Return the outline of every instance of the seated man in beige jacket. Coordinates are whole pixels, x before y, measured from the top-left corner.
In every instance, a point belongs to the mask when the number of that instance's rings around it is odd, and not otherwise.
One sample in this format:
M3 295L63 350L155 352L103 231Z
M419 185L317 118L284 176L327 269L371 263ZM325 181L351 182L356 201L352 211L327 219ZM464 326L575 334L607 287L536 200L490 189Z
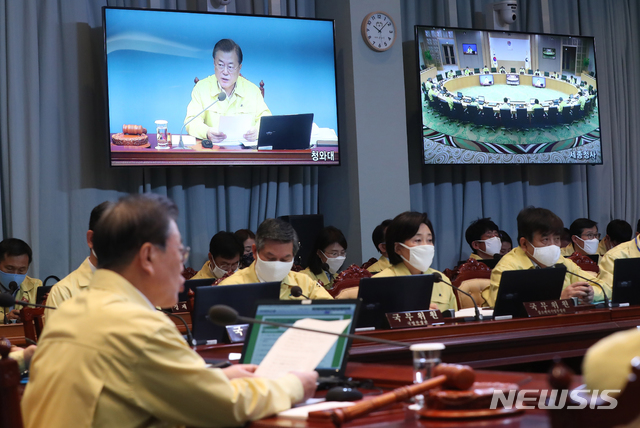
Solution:
M311 396L315 392L316 372L291 373L276 379L257 378L254 373L256 366L238 365L223 369L209 369L201 357L189 347L171 320L154 307L173 307L184 282L181 272L189 250L183 244L176 224L177 207L163 196L148 194L125 197L104 213L92 240L98 259L98 268L87 290L64 303L48 321L31 364L30 380L21 403L25 428L42 427L116 427L120 428L196 426L202 427L239 426L250 420L258 419L289 408L293 404Z

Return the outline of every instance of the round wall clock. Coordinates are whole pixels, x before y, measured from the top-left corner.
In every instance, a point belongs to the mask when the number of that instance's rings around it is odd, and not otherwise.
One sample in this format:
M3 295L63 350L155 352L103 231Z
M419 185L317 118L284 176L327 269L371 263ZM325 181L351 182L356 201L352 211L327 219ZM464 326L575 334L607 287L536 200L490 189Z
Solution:
M368 14L363 20L361 29L363 38L368 47L378 52L382 52L391 48L396 39L396 27L392 18L384 12L379 11Z

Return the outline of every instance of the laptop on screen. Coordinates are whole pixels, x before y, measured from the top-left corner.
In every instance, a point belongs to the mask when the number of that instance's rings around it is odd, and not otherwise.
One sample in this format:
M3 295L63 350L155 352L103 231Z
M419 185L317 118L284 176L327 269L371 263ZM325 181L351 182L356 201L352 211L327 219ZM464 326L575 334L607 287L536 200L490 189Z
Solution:
M258 301L254 318L288 324L292 324L298 320L307 318L327 320L326 321L348 319L355 320L358 315L360 300L315 300L311 302L302 300L295 301ZM263 325L251 324L244 345L241 360L243 364L260 364L277 339L283 334L287 329ZM352 340L340 337L316 368L321 377L342 377L345 371ZM353 322L345 329L344 333L354 334L356 324Z
M240 316L253 317L256 301L267 299L279 299L281 282L261 283L219 286L211 286L197 287L195 290L194 307L192 320L193 336L196 341L205 341L209 344L226 343L228 339L225 327L211 323L208 318L208 311L212 306L220 304L229 306L236 310Z
M307 114L266 116L261 117L257 146L259 150L300 150L309 149L314 115L312 112Z
M428 310L430 305L434 280L433 275L411 275L407 276L375 278L361 278L357 297L363 301L357 323L357 328L373 327L377 329L388 329L389 327L385 314L393 312Z
M555 300L560 298L562 291L565 277L567 270L565 266L548 268L508 271L503 272L501 278L493 314L495 318L499 316L511 315L515 318L524 317L528 316L523 303L529 302Z
M629 258L627 259L616 259L614 262L614 268L611 303L628 303L631 305L640 305L640 258Z

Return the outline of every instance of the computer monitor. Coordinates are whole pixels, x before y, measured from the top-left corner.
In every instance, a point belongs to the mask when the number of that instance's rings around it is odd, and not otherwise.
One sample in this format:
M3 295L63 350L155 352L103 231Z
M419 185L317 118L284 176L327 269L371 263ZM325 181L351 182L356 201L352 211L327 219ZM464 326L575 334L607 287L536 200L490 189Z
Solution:
M178 294L178 302L184 302L188 301L189 297L189 291L193 290L195 294L195 289L198 287L211 286L216 280L216 278L207 278L203 279L194 279L185 281L184 286L184 290Z
M535 104L535 98L530 98L529 103L531 104Z
M629 258L627 259L618 259L614 261L614 269L612 289L612 303L628 303L631 305L636 305L640 304L640 258Z
M306 301L257 301L254 318L262 320L288 324L292 324L299 320L307 318L324 320L328 321L349 319L353 320L357 319L360 300L315 300L310 303ZM255 324L251 324L244 344L241 361L245 364L260 364L277 339L285 332L286 328ZM346 338L338 338L337 341L325 356L316 369L321 376L342 376L345 370L351 344L351 340ZM351 322L344 332L352 335L355 331L355 322Z
M195 289L194 308L192 320L194 340L204 340L219 343L228 342L225 327L211 323L208 318L208 313L211 306L222 304L234 308L240 316L250 317L254 315L256 301L270 299L275 300L279 298L281 282L269 282L267 283L260 283L220 286L211 286L199 287Z
M560 266L551 268L505 271L502 274L494 309L494 317L500 316L511 315L515 318L528 316L523 303L530 302L555 300L560 298L562 291L565 277L567 270L565 266Z
M375 327L375 329L385 329L389 327L385 314L396 312L424 310L429 310L434 280L433 275L411 275L407 276L375 278L361 278L359 287L358 296L363 302L358 319L357 327Z
M464 97L463 96L463 93L459 91L457 93L457 97L460 98Z

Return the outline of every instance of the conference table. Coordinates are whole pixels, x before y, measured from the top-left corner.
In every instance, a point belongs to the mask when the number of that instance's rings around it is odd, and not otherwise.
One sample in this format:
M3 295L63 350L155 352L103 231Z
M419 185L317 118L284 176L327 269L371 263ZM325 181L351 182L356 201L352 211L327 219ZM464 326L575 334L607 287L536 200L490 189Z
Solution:
M447 363L466 364L476 368L496 368L517 364L551 360L556 357L567 358L583 356L589 347L599 340L615 332L640 326L640 307L586 310L579 313L495 321L491 320L468 322L451 321L443 325L363 332L358 332L358 336L379 338L407 343L438 342L444 343L446 347L442 354L442 360ZM411 355L407 348L355 340L350 352L349 361L373 363L412 365ZM230 353L241 353L243 344L198 345L197 350L204 358L227 359Z

